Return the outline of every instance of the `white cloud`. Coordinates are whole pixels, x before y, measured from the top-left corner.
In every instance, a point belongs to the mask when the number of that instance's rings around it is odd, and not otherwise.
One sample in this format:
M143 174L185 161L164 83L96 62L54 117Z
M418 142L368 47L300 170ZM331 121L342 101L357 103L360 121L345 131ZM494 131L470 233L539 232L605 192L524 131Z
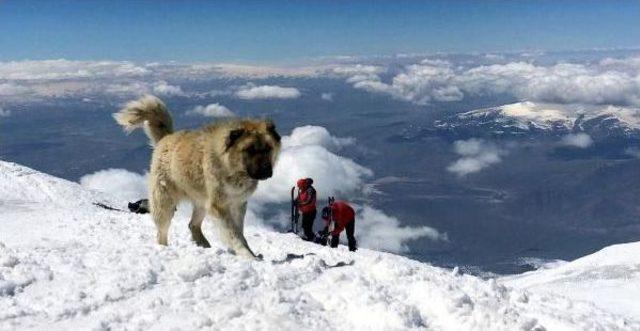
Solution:
M114 83L106 85L103 91L107 94L121 96L139 96L150 93L150 88L147 83L136 81L132 81L134 82Z
M378 88L382 89L379 75L385 73L386 69L380 66L356 64L357 65L343 65L331 67L325 71L325 74L331 77L333 76L345 78L347 82L358 86L356 87L370 91L374 91Z
M372 92L388 94L395 98L423 105L435 101L459 101L467 94L483 95L510 94L521 99L540 102L626 105L640 105L640 58L629 58L624 60L606 59L594 64L560 63L548 66L537 65L526 62L514 62L469 68L455 67L448 61L424 59L421 63L406 66L387 83L382 82L378 72L372 71L364 74L354 70L347 80L357 88Z
M83 187L109 194L120 199L131 202L141 199L147 198L148 194L147 183L147 175L142 175L123 169L107 169L98 171L94 173L83 176L79 182Z
M381 250L399 253L409 251L407 244L408 241L424 238L434 241L448 241L447 234L441 234L436 230L427 226L411 227L403 227L397 218L387 215L381 211L366 205L358 208L356 212L356 232L360 246Z
M291 135L282 137L282 147L279 159L274 170L273 177L260 183L255 194L255 200L262 202L284 202L290 199L290 189L299 178L310 177L314 179L314 185L323 196L334 195L347 195L355 193L360 190L366 178L372 176L373 172L349 159L338 155L334 153L342 148L355 142L354 138L340 138L331 136L325 128L316 126L305 126L296 128L292 131Z
M176 85L171 85L169 84L165 81L159 81L154 84L153 88L153 92L158 95L167 96L184 96L186 95L182 90L180 86Z
M217 72L227 76L253 78L282 77L310 77L317 76L323 67L313 66L287 67L264 66L229 64L217 64L213 66Z
M332 100L333 102L333 93L322 93L321 95L321 99L327 101L331 102Z
M256 199L262 202L284 202L289 200L290 194L290 189L296 182L300 178L310 177L314 179L314 185L320 194L322 199L329 195L348 196L357 192L362 188L365 178L372 176L372 171L356 163L352 160L333 153L323 146L317 145L305 145L301 146L283 146L278 162L274 170L273 177L260 183L255 194Z
M11 112L8 110L4 110L1 106L0 108L0 117L6 117L10 116Z
M501 161L500 155L505 152L493 144L492 144L481 139L473 138L466 140L459 140L454 143L454 152L462 157L447 167L447 170L459 176L463 176L477 172Z
M422 64L411 65L406 67L405 71L393 77L391 84L381 82L379 78L361 79L354 83L354 87L366 90L372 92L386 93L398 99L415 103L421 105L425 105L432 101L457 101L463 99L463 94L459 87L455 85L455 73L449 62L440 60L424 60Z
M340 76L352 77L357 75L364 76L376 76L387 71L384 67L372 65L355 64L357 65L343 65L330 67L327 71L328 73Z
M422 105L437 102L457 101L471 95L486 95L507 94L522 100L551 103L632 106L640 106L640 56L618 59L606 58L598 62L588 63L559 63L551 65L543 65L520 61L499 64L474 66L474 61L453 63L446 60L428 58L410 65L393 63L386 66L365 64L331 64L311 66L279 67L208 63L198 64L160 63L137 64L125 61L80 61L58 60L0 62L0 94L5 100L21 102L46 98L79 96L84 97L105 94L110 96L129 97L146 93L175 96L186 95L205 95L197 92L185 91L177 84L176 80L208 79L229 76L247 78L286 77L314 77L323 76L344 78L355 87L371 92L387 94L394 98ZM298 98L302 93L294 87L248 84L236 90L225 91L243 99ZM331 98L326 94L323 99Z
M124 81L120 81L107 83L99 82L94 82L90 90L85 90L85 93L95 94L96 93L101 93L113 96L125 97L140 96L146 94L153 94L166 97L173 96L187 96L188 94L184 92L180 86L168 84L166 81L149 82L136 80L128 80Z
M620 71L596 65L592 65L561 63L549 67L539 66L523 62L511 63L477 67L462 73L457 80L462 89L471 93L509 93L520 98L545 102L598 104L635 105L640 104L640 78L638 70L626 71Z
M485 59L493 61L500 61L505 59L504 55L500 54L496 54L488 53L489 54L485 54L484 57Z
M7 83L0 83L0 96L21 96L29 94L33 91L29 88L15 83L9 82Z
M291 87L283 87L275 85L265 85L257 86L254 84L250 83L239 88L234 94L239 98L248 100L257 99L289 99L298 98L301 94L299 90L295 88Z
M206 106L202 106L200 105L195 107L191 110L186 112L189 115L200 115L210 117L232 117L236 115L226 107L218 103L213 103L215 104L210 104Z
M195 96L200 97L211 97L216 98L216 97L233 95L233 91L221 89L216 89L205 92L194 93Z
M397 99L420 104L427 104L435 101L444 102L460 100L469 95L485 95L508 94L523 100L567 104L602 104L622 106L640 106L640 56L618 59L608 58L592 63L559 63L551 65L542 65L522 61L473 67L474 60L457 64L441 59L425 59L415 64L403 65L391 63L388 67L366 64L331 64L311 66L278 67L207 63L199 64L157 63L137 64L125 61L82 61L56 60L0 62L0 95L11 101L28 101L32 99L106 94L127 97L144 93L153 93L163 95L190 95L195 92L185 91L174 83L176 79L206 79L229 76L246 78L287 77L315 77L320 76L343 77L357 88L377 93L387 94ZM298 88L250 84L231 92L243 99L278 98L298 98L301 94ZM386 73L394 73L390 79L386 80Z
M119 62L115 61L72 61L61 59L58 60L24 61L0 62L0 79L9 80L54 80L71 79L129 77L137 77L149 74L149 70L145 68L126 61Z
M105 95L111 97L127 98L149 93L164 96L212 96L215 92L209 93L183 90L175 81L188 80L207 80L218 77L260 78L275 77L314 77L325 70L327 66L289 67L277 67L206 63L201 64L155 63L137 64L125 61L72 61L61 59L59 60L0 62L0 94L6 102L21 102L38 101L46 98L69 97L77 97L81 98ZM260 98L298 98L301 92L294 88L267 85L263 86L247 85L237 91L229 90L217 94L233 94L237 92L239 96L247 99Z
M291 135L282 137L282 145L287 148L301 146L310 146L317 145L326 148L331 151L337 151L343 147L355 144L355 138L348 137L344 138L336 137L332 136L325 127L307 125L305 126L294 128Z
M531 51L525 51L521 52L518 54L520 57L529 58L535 58L543 56L545 53L544 51L536 50L538 51L535 50Z
M587 148L593 144L593 140L588 134L584 133L579 133L575 134L569 134L563 137L561 141L563 145L576 147L581 149Z

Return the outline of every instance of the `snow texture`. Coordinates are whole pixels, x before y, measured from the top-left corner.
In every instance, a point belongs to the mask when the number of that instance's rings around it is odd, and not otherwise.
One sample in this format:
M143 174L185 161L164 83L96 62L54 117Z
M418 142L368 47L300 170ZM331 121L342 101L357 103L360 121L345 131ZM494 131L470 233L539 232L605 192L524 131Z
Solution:
M622 244L606 247L600 251L568 263L555 263L553 267L504 278L500 281L509 286L525 289L535 293L553 293L562 295L573 300L589 301L599 306L615 313L640 319L640 306L637 301L640 296L640 242Z
M248 261L230 254L209 232L213 248L201 249L191 242L185 217L177 216L171 229L169 247L154 244L155 230L149 216L99 208L94 202L118 206L124 203L113 197L85 189L78 184L52 177L12 163L0 161L0 330L124 330L195 330L199 329L232 330L336 330L340 329L371 330L427 329L436 330L640 330L640 323L630 318L607 311L609 307L576 300L546 292L512 289L495 280L485 280L453 270L438 268L399 256L363 249L351 254L344 246L332 249L304 242L292 234L283 234L247 227L246 232L250 246L265 257L263 261ZM637 243L624 254L612 253L618 259L611 263L623 268L628 258L637 260ZM625 285L611 290L622 295ZM620 269L619 277L633 270L628 269ZM596 280L600 275L594 272L589 279Z

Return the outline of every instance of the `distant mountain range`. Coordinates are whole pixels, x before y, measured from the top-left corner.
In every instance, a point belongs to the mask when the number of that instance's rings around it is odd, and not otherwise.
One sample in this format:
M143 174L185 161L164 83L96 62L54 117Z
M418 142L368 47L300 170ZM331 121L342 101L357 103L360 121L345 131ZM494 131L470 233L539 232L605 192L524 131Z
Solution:
M587 134L596 141L612 138L640 139L640 108L607 106L573 105L545 104L527 101L495 107L481 109L460 113L435 121L434 125L437 132L468 136L480 135L503 136L529 136L534 135L561 136L573 133L583 133Z

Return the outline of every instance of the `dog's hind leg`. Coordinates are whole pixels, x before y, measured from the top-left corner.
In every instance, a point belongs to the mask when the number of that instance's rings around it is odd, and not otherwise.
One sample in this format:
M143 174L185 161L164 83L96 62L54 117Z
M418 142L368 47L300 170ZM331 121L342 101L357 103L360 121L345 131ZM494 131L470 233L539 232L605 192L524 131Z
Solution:
M152 184L151 191L150 210L157 229L157 240L158 244L167 246L168 242L168 233L171 222L175 212L177 201L165 185L159 183L155 185Z
M197 245L202 247L209 248L211 244L207 240L202 231L201 226L206 214L206 210L194 204L191 219L189 225L189 229L191 230L192 238L196 243Z

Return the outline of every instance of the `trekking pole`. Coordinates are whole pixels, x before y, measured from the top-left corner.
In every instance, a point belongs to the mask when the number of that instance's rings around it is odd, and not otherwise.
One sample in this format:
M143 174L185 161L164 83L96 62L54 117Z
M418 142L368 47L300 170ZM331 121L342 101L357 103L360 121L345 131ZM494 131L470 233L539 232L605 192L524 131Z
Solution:
M296 213L297 207L295 203L295 199L294 195L295 191L295 186L291 188L291 215L290 213L291 221L291 227L290 231L294 233L297 233L296 225L297 225L296 217Z

